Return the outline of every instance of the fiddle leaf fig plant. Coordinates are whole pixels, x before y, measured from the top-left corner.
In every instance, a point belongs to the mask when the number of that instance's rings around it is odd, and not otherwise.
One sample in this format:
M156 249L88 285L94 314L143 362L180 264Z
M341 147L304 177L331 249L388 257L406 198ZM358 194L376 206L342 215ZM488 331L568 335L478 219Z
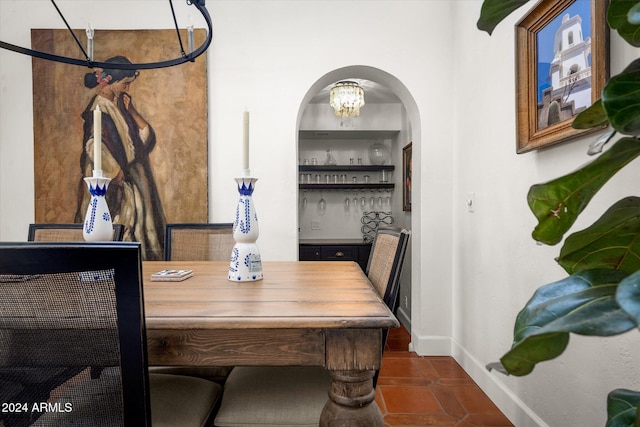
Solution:
M532 372L536 363L557 357L564 351L569 342L569 332L585 335L612 336L631 330L636 326L632 319L619 307L615 300L618 283L626 277L625 273L615 270L599 269L582 271L557 282L540 287L518 315L516 320L514 336L514 346L500 360L505 370L511 374L521 376Z
M559 263L569 275L591 268L609 268L615 264L616 270L630 274L640 270L640 217L638 213L640 209L640 197L627 197L617 202L606 211L601 218L585 230L576 232L567 237L557 259Z
M588 154L599 154L592 161L577 170L545 183L533 185L527 195L528 204L538 223L532 233L533 240L552 246L565 240L556 261L570 275L564 279L540 287L516 317L512 347L499 361L489 364L486 368L517 376L529 375L538 363L559 357L568 346L571 334L606 337L639 330L640 322L640 198L633 195L624 198L614 204L593 225L565 237L588 204L613 176L640 155L640 59L635 59L621 72L607 80L598 101L575 117L571 125L577 129L607 126L611 127L589 149ZM640 48L640 0L610 0L607 11L607 23L630 45ZM640 391L617 389L608 394L606 427L640 427ZM484 0L477 28L491 34L500 22L530 0ZM601 153L601 149L615 137L620 136L609 149Z
M535 228L532 235L535 240L550 245L554 245L560 242L563 236L570 228L592 198L612 176L640 154L640 142L634 138L624 138L619 140L608 150L593 161L574 172L546 183L533 185L530 189L527 197L529 206L538 220L538 224Z

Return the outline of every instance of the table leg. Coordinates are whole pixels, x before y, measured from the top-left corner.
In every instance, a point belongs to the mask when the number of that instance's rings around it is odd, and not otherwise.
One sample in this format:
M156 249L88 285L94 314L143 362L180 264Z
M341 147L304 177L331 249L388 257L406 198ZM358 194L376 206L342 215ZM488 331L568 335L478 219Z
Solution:
M320 427L383 427L384 423L382 415L375 401L375 392L372 379L376 371L330 371L333 379L328 401L322 412L320 420Z

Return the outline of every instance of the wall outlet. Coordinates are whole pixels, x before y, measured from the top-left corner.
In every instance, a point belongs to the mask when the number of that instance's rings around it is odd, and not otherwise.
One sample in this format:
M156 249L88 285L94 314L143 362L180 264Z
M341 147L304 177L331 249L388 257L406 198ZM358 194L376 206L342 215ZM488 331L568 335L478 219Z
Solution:
M404 307L408 309L408 296L404 296Z
M311 223L311 229L314 230L319 230L321 229L320 225L320 221L314 220L312 220Z

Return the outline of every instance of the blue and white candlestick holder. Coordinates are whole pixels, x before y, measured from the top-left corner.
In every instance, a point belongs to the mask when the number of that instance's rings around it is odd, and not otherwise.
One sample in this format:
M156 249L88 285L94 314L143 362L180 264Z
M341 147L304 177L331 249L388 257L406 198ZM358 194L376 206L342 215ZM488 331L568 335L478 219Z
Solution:
M252 196L257 178L246 177L236 178L239 195L239 199L236 210L235 219L233 227L233 237L236 242L231 255L228 280L237 282L254 281L261 280L263 276L261 260L259 249L256 243L259 233L258 221Z
M85 241L111 241L113 238L113 227L111 217L105 197L108 186L111 179L103 177L101 171L94 171L93 177L85 177L84 180L87 183L91 197L85 217L83 228L83 236Z

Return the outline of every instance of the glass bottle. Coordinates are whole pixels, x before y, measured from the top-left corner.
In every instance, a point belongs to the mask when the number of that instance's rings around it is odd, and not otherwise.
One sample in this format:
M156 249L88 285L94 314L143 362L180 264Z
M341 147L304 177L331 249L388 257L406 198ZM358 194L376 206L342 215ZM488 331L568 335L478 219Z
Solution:
M326 161L325 159L324 165L337 165L337 163L331 152L331 147L328 147L326 151Z

